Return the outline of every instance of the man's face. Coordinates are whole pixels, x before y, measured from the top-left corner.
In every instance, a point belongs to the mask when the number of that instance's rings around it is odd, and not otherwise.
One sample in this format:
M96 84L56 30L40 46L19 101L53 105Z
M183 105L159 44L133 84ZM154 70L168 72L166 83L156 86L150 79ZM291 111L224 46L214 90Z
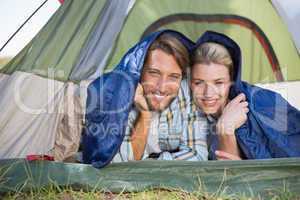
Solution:
M192 71L191 88L193 93L193 97L197 105L207 114L220 115L227 102L230 88L231 84L229 72L228 68L226 66L214 63L208 64L194 64Z
M147 59L144 65L142 74L141 79L141 83L143 87L145 97L150 110L155 111L161 111L168 107L173 99L178 95L178 91L180 86L180 84L182 77L182 72L180 67L177 63L175 58L173 56L166 53L159 49L155 49L157 50L150 51Z

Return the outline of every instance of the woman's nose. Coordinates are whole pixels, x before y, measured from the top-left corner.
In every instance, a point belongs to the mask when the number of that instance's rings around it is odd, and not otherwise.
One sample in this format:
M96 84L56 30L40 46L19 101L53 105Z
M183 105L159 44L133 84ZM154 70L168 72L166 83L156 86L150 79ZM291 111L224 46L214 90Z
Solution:
M212 97L217 93L217 89L214 85L210 84L205 84L204 89L204 93L202 94L206 97Z

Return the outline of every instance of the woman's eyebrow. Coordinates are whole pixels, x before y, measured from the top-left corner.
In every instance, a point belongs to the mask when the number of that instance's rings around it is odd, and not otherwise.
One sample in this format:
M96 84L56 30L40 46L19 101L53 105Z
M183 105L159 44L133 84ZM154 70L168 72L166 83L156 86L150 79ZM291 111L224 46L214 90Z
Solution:
M177 76L181 76L181 74L179 73L172 73L169 75L174 76L174 75Z
M227 79L225 78L220 78L212 80L213 81L223 81ZM198 78L192 78L192 80L199 80L204 81L204 79Z
M227 80L223 77L221 78L216 79L213 81L220 81Z

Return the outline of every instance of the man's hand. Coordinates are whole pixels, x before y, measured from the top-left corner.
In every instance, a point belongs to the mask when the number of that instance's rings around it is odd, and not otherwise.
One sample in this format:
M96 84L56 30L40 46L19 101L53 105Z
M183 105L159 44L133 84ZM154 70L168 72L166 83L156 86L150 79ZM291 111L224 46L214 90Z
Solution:
M217 155L217 160L242 160L239 156L229 153L228 153L224 151L217 150L216 152L215 150L216 157Z
M223 135L226 134L234 134L234 131L247 121L247 114L249 111L248 106L248 102L246 102L246 98L244 94L242 93L241 93L227 104L223 110L222 114L218 121L217 126L217 134Z
M144 91L142 86L139 82L138 85L136 89L134 100L134 103L137 108L141 111L149 111L149 109L146 99L144 95Z

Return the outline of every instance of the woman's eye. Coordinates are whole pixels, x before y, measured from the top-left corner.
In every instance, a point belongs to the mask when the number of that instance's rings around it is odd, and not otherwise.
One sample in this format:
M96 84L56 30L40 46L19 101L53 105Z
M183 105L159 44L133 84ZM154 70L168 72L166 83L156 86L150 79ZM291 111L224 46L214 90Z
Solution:
M225 83L221 81L218 82L216 82L216 85L223 85Z
M170 76L170 80L177 81L181 79L181 77L180 76L172 75L174 76Z

